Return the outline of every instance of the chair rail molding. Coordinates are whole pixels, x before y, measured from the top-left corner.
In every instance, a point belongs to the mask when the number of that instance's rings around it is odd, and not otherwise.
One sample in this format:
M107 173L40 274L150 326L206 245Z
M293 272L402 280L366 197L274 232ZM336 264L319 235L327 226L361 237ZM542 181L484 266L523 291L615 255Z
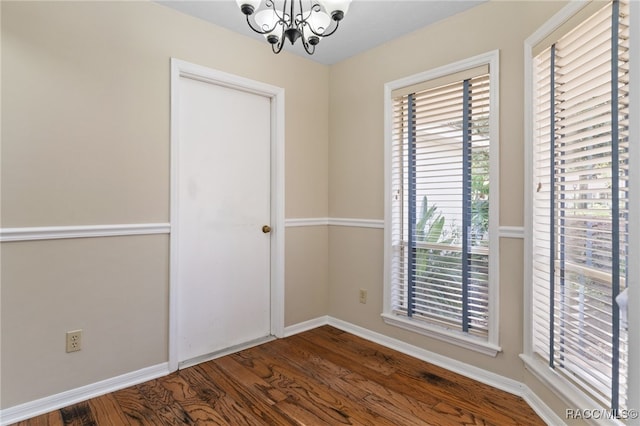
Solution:
M380 229L384 229L385 225L385 221L381 219L347 218L323 217L313 217L309 218L291 218L285 219L285 227L289 228L296 227L325 226L331 226L354 227ZM499 226L499 238L505 238L524 239L524 226L506 226Z
M346 218L319 217L317 218L291 218L285 220L285 227L325 226L333 226L354 227L384 229L384 220L378 219Z
M78 238L103 237L139 235L164 234L170 234L171 228L169 223L140 223L136 224L110 224L88 225L57 226L0 228L0 242L47 240Z
M525 231L523 226L499 226L499 238L507 238L524 239L524 235Z

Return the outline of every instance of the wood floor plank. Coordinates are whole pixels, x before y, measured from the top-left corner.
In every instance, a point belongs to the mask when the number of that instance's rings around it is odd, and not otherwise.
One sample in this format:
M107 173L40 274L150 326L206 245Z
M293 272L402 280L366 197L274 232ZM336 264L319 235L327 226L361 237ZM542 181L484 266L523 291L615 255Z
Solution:
M345 405L340 397L328 387L309 376L308 372L304 372L284 360L284 353L279 351L283 356L276 357L264 352L270 345L263 348L259 347L232 356L248 366L263 374L266 381L277 387L289 397L277 405L303 424L352 424L350 419L354 418L364 424L371 416L370 414L363 416L362 408ZM282 340L277 345L282 348Z
M394 381L386 383L403 383L410 387L422 386L422 382L426 381L434 385L433 391L438 398L454 402L467 404L468 409L472 411L480 409L484 407L487 413L492 412L501 413L510 411L509 407L523 403L521 398L495 389L440 367L422 361L404 354L394 351L348 333L336 329L332 327L321 327L299 336L310 340L317 345L321 345L331 343L329 347L336 347L345 355L355 360L363 358L375 358L383 360L389 365L387 371L394 370L389 376ZM525 404L526 410L511 413L508 418L512 421L522 421L526 423L530 417L537 418L532 410ZM500 416L495 421L508 421L504 417ZM376 361L369 361L368 365L375 365Z
M129 424L142 426L153 425L159 425L163 424L161 418L147 405L143 396L139 393L138 388L134 386L117 391L113 393L114 398L121 408L126 417Z
M315 329L298 336L307 341L309 345L331 348L344 357L352 361L355 369L365 376L376 376L383 385L400 392L418 395L422 389L422 396L426 395L423 387L425 382L432 384L427 397L464 409L470 413L484 413L487 421L503 424L521 424L544 425L532 409L525 404L519 397L503 392L447 370L381 346L351 334L327 326ZM378 373L374 366L380 362L385 362L389 365L382 373ZM507 407L522 405L521 410L511 410ZM330 353L322 356L331 357Z
M128 421L126 416L112 394L107 394L88 401L89 406L94 414L94 418L99 419L100 426L106 425L107 426L116 426L127 425Z
M382 384L390 382L391 378L387 375L388 371L381 373L382 383L378 382L374 376L366 376L353 372L343 376L344 380L349 381L352 387L368 394L361 402L374 408L396 424L427 424L434 419L438 419L438 424L445 425L459 425L462 421L466 421L464 413L455 412L455 418L451 419L453 411L444 412L439 409L431 408L441 402L436 398L432 398L428 388L423 385L409 392L398 392ZM291 339L291 346L290 351L304 351L305 343L295 337ZM325 358L317 356L309 360L321 359L323 364L328 362ZM418 394L422 394L423 398L414 398ZM349 371L346 367L337 367ZM351 362L346 359L346 363ZM310 350L314 350L312 346Z
M19 422L14 425L18 426L60 426L64 425L61 415L60 411L58 410L52 412L37 416L28 420Z
M340 401L332 404L334 409L338 409L341 414L355 424L394 425L411 425L428 424L423 420L426 412L427 418L438 414L428 406L409 396L386 390L381 386L364 378L350 373L348 369L342 368L301 349L293 338L280 340L278 345L264 345L265 354L256 354L257 348L250 356L251 361L254 365L260 361L269 362L296 383L300 383L304 380L291 373L296 371L305 376L309 376L316 382L323 384L333 397ZM460 424L442 419L441 425L449 425ZM302 388L308 387L302 382Z
M221 425L228 424L228 421L222 416L208 403L199 397L197 390L193 389L181 374L174 374L161 381L162 386L171 393L172 397L184 410L188 415L190 420L190 424L199 425Z
M424 392L424 383L415 384L411 382L406 382L402 380L394 380L389 374L372 369L363 363L359 363L357 358L352 352L340 347L335 347L324 342L307 339L301 336L293 336L297 345L316 352L321 357L349 369L354 374L358 374L384 386L391 390L406 394L412 395L417 399L429 406L433 406L442 400L431 393Z
M399 426L522 425L537 426L545 424L522 399L447 370L411 357L329 326L324 326L286 338L277 340L185 369L172 374L20 422L17 426L104 425L246 425L250 426L273 425L344 425Z
M296 424L292 419L276 407L275 402L284 399L285 395L280 395L267 383L256 377L251 377L237 369L230 357L223 357L213 362L201 364L195 369L210 379L238 408L246 413L247 418L243 423L289 425ZM214 402L210 400L206 402Z
M259 359L263 362L269 362L272 368L285 378L284 383L291 383L300 384L304 392L299 391L295 385L289 389L294 393L291 398L301 398L305 401L313 401L315 409L320 407L320 411L334 411L336 416L331 422L342 422L348 424L352 421L358 424L376 424L383 425L392 423L362 403L366 393L352 387L347 383L342 381L331 373L329 373L330 380L322 380L319 374L312 369L294 362L286 342L287 338L279 341L277 345L267 345L260 349L264 351L261 355L252 354L255 364ZM307 388L304 380L311 380L314 384L315 388ZM348 397L348 391L344 388L348 388L355 393ZM311 397L306 395L306 391L311 389L312 393ZM269 348L279 347L275 352L269 350Z
M273 386L249 369L239 363L231 357L224 357L216 361L216 366L226 373L229 380L240 383L244 387L249 387L255 397L265 401L270 404L274 404L287 398L285 394Z
M357 421L373 420L373 424L408 425L426 424L423 420L424 413L433 412L429 406L407 395L392 391L365 377L351 372L348 368L339 366L321 357L315 355L299 345L299 341L294 338L282 340L283 347L278 352L280 357L289 364L298 366L299 369L325 385L334 392L342 396L344 404L350 403L355 409L361 408L364 413L358 413ZM276 355L274 345L266 347L272 357Z
M322 380L320 375L316 374L312 369L306 369L303 365L295 363L291 358L284 356L280 353L279 357L285 361L285 365L276 366L290 379L297 382L299 374L311 376L312 380L317 381L319 385L316 390L316 393L321 394L323 393L331 395L332 400L328 402L324 401L320 402L316 400L316 405L321 404L324 406L323 411L332 410L340 419L348 424L351 422L358 424L375 424L380 425L393 424L371 409L363 402L368 393L352 387L349 383L345 382L334 375L332 380ZM291 398L295 399L300 397L299 393ZM295 408L287 405L287 409L293 409ZM270 355L266 354L268 360ZM349 392L354 392L350 396ZM281 406L286 405L284 402ZM298 372L294 367L297 367Z
M160 384L162 379L156 379L136 386L138 391L146 401L145 405L155 412L165 425L174 425L178 426L192 423L190 416L183 408L180 404L175 401L170 391Z
M91 408L87 402L82 402L71 406L63 408L60 411L63 422L65 425L80 426L97 426L97 423L93 415Z

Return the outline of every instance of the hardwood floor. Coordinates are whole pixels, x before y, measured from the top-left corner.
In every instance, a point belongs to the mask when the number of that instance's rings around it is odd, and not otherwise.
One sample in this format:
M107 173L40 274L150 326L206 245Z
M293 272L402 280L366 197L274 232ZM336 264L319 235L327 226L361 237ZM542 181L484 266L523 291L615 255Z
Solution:
M443 425L544 425L544 423L522 399L328 326L319 328L265 344L173 373L165 377L140 384L19 423L20 426L86 425L182 425L186 424L261 425Z

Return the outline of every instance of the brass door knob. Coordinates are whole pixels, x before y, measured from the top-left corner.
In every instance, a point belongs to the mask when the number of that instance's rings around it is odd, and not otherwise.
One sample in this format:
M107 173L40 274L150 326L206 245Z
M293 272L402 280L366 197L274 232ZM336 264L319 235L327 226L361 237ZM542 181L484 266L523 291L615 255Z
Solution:
M267 225L264 225L262 228L262 232L266 234L266 233L270 233L271 231L271 227Z

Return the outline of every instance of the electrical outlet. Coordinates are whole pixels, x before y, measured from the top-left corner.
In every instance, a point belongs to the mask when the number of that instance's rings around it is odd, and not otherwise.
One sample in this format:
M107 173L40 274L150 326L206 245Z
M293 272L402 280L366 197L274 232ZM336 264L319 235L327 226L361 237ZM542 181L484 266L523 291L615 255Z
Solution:
M76 330L72 331L68 331L66 334L66 353L72 352L79 351L81 350L81 340L82 330Z
M363 289L360 289L359 292L359 299L360 303L365 304L367 303L367 290Z

